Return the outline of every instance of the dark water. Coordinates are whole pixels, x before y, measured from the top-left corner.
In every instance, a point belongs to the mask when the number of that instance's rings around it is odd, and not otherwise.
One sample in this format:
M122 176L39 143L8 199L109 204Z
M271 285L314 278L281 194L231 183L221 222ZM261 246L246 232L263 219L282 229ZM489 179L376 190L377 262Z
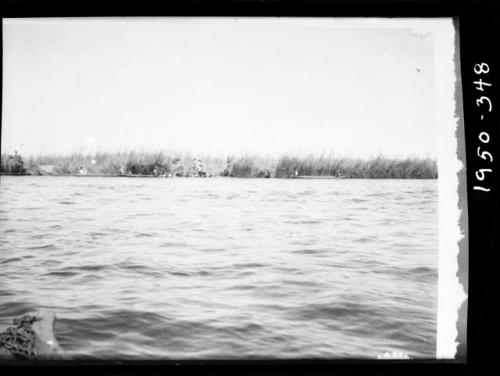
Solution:
M74 357L163 359L180 358L308 358L374 358L387 351L402 351L415 358L433 358L435 353L438 242L437 215L437 182L420 180L288 180L266 179L152 179L2 176L0 182L0 329L9 325L13 317L42 308L54 310L57 316L56 336L65 351Z

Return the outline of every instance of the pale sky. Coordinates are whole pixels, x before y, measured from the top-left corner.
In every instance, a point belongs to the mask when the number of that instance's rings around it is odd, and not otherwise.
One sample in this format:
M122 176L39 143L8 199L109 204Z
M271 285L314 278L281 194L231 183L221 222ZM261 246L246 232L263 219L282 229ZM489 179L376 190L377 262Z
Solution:
M437 153L435 74L436 53L433 42L440 29L452 27L449 19L331 19L169 18L49 19L3 19L3 57L2 152L12 152L15 148L22 154L110 151L127 149L150 150L165 149L205 153L328 153L359 157L381 154L387 155L435 157Z

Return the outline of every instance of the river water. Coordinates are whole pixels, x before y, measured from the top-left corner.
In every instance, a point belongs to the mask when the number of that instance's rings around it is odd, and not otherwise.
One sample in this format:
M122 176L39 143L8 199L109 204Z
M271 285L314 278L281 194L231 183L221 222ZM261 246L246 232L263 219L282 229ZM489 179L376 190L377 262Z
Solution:
M331 180L200 178L142 179L136 178L30 177L1 176L0 184L0 330L10 325L13 317L43 308L53 310L58 317L55 334L64 352L75 358L137 359L330 358L373 358L388 351L403 351L413 358L434 358L436 333L438 239L437 180Z

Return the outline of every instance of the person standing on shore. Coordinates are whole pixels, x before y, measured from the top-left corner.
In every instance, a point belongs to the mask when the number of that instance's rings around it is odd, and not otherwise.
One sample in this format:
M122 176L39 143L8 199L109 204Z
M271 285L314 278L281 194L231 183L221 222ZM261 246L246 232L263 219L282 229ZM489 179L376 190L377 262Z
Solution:
M192 168L191 166L192 171L191 176L192 176L196 177L201 176L200 173L202 170L202 168L201 161L196 158L193 159Z
M226 163L226 167L222 174L224 176L230 176L232 168L232 157L228 157Z
M181 160L180 158L175 158L172 163L173 167L173 176L175 176L179 177L184 176L184 169L182 165L180 164Z
M201 160L198 160L198 172L197 176L200 177L206 177L206 173L203 169L203 164L202 166Z

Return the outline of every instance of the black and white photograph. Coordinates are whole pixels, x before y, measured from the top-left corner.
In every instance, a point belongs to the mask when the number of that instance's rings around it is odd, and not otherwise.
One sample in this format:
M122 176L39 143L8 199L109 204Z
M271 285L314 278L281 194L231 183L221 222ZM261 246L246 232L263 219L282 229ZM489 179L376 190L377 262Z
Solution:
M465 199L458 189L465 141L461 135L460 57L456 23L452 18L164 17L58 17L50 18L4 18L0 201L0 359L13 363L37 360L125 360L379 359L416 360L457 359L458 333L467 329L458 312L467 302L466 286L459 282L457 255L466 251L466 228L460 225Z

